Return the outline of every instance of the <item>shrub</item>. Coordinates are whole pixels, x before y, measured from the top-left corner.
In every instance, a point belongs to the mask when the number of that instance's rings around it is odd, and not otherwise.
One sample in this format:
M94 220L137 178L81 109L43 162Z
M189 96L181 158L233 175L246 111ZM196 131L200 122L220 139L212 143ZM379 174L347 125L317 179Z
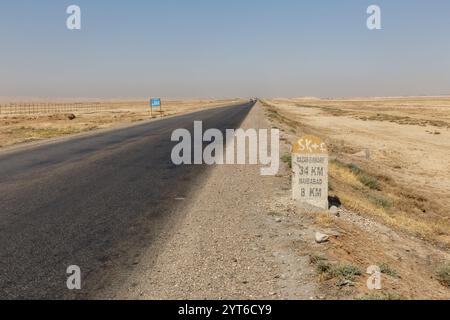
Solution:
M388 209L392 207L393 206L393 202L391 199L381 195L375 194L369 194L368 197L369 200L376 205L385 209Z
M327 260L327 259L321 256L317 255L310 255L310 264L314 264L315 265L319 263L319 262L323 262Z
M381 190L378 180L376 178L363 173L362 173L358 175L358 178L361 183L373 190Z
M352 163L348 165L348 167L355 175L359 175L359 174L363 173L362 169L357 165L353 163Z
M332 268L332 266L327 262L323 260L316 263L316 272L319 274L329 274Z
M397 271L393 269L386 263L383 263L379 264L379 265L381 272L382 273L388 275L392 277L398 277L398 275Z
M344 265L340 266L337 266L332 269L331 274L335 277L339 276L349 280L353 280L355 276L359 276L363 274L360 268L356 266L352 265Z
M357 276L361 276L362 272L360 268L356 266L352 265L333 265L328 262L325 258L318 256L310 256L310 262L316 266L316 272L320 275L324 275L328 279L332 279L338 277L343 278L347 280L353 280Z
M445 286L450 287L450 263L447 264L438 269L437 274L437 278L441 284Z

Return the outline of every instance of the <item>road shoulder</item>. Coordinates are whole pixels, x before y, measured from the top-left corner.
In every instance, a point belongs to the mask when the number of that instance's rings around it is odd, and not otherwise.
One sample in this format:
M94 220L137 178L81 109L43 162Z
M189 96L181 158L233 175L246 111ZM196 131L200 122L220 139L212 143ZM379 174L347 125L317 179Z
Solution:
M150 250L145 254L127 282L116 294L118 298L133 299L307 299L316 298L315 284L311 276L312 270L306 258L300 257L288 247L292 234L289 230L289 222L287 218L279 219L277 210L283 210L288 214L292 207L286 206L280 208L278 198L287 196L290 189L285 180L275 176L261 177L258 166L215 166L211 171L201 188L192 199L186 199L182 217L174 228L171 236L167 238L155 261L155 254ZM267 126L262 108L258 106L251 111L241 128L261 128Z

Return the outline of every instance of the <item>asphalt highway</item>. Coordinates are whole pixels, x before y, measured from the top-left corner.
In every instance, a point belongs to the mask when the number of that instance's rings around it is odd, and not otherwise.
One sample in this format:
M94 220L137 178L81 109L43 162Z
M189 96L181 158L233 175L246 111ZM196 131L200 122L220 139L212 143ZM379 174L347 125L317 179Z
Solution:
M169 140L174 129L185 128L193 132L193 121L202 119L204 129L213 128L224 130L238 127L252 108L254 103L243 104L206 110L105 132L100 132L35 146L33 145L10 152L0 151L0 299L70 299L99 297L103 291L112 292L139 262L140 252L157 243L161 232L166 232L177 219L177 210L192 190L192 186L200 184L209 167L204 165L187 165L175 166L171 161L171 152L175 143ZM82 290L73 292L66 288L67 268L70 264L80 266L82 275Z

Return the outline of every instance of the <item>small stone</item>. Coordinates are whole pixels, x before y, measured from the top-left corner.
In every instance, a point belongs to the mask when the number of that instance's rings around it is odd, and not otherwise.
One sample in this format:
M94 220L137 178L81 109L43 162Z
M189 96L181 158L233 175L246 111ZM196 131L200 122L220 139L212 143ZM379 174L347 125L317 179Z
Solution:
M275 222L280 223L282 222L281 218L277 218L276 217Z
M334 216L338 217L340 216L339 211L339 210L336 206L332 206L329 210L330 214L332 214Z
M77 118L76 117L75 115L70 113L71 114L67 114L66 116L69 120L73 120Z
M316 242L320 244L321 243L327 242L329 240L329 236L325 234L318 232L316 232L315 237Z

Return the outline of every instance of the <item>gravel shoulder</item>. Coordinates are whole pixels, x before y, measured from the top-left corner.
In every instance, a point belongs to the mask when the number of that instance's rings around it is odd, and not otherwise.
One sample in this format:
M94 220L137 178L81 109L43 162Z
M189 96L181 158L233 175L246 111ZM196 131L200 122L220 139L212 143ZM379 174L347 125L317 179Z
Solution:
M279 215L281 209L289 213L289 206L280 203L280 198L288 198L290 187L288 181L279 176L261 177L258 166L214 166L193 198L183 199L181 218L166 239L161 239L158 253L151 249L143 255L139 264L123 286L113 294L117 298L132 299L316 299L316 289L312 270L307 258L299 256L289 245L293 236L299 235L299 230L289 231L289 217ZM268 126L261 106L257 104L242 125L242 128L264 128ZM289 175L288 169L283 168L285 176Z

